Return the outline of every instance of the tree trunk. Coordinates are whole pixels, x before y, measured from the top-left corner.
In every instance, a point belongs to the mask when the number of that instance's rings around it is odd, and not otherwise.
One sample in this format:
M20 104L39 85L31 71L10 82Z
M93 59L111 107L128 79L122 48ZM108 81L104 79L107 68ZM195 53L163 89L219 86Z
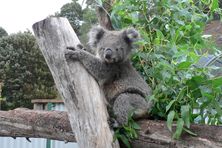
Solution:
M118 148L119 146L117 140L114 144L112 132L107 122L108 118L108 115L105 103L105 99L104 95L102 91L99 87L97 83L93 78L82 66L77 60L76 62L70 61L66 61L64 55L64 51L68 45L69 46L76 47L80 42L72 28L67 19L63 18L48 18L33 25L33 29L39 45L45 59L48 65L54 79L57 88L64 101L66 107L68 111L69 118L71 125L73 131L75 131L75 135L80 148Z
M51 139L64 141L71 142L75 141L74 135L70 126L68 116L66 112L56 111L36 111L25 109L17 109L10 111L0 111L0 136L20 137L43 138L47 138ZM197 125L195 124L191 125L191 130L198 135L196 136L192 136L184 132L180 140L174 140L171 138L171 134L167 128L165 121L160 121L144 120L139 122L141 129L139 132L139 137L132 142L132 148L188 148L192 147L197 148L217 148L222 147L222 126Z
M106 0L104 1L102 6L97 6L97 7L96 11L99 24L103 27L109 30L113 30L112 24L109 16L109 13L114 2L114 0Z

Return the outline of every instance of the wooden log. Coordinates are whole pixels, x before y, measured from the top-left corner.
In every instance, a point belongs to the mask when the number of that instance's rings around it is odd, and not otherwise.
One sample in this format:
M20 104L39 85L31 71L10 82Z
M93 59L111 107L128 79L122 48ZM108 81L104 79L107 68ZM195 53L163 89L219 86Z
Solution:
M69 122L68 116L66 112L56 111L37 111L25 109L15 109L17 110L5 111L0 111L0 136L20 137L43 138L47 138L51 139L64 141L69 142L74 142L75 140L74 135ZM132 142L132 148L188 148L192 147L197 148L218 148L222 147L222 127L220 126L199 125L195 124L191 125L191 130L197 134L197 136L192 136L186 133L183 133L181 139L177 140L172 139L172 133L167 129L166 122L162 121L143 120L138 122L141 128L139 132L139 137Z
M31 110L23 108L18 108L18 109L7 111L0 111L0 136L9 137L15 137L13 138L20 137L40 138L44 138L63 141L70 142L75 142L76 140L73 132L72 131L68 117L67 112L61 111L49 111Z
M75 135L80 148L118 148L119 146L117 140L114 144L112 132L107 122L108 118L108 115L105 103L105 98L103 93L94 79L82 66L77 60L76 62L70 61L66 61L64 55L64 50L68 50L65 48L68 46L76 47L80 42L68 21L66 18L54 18L48 18L42 21L38 22L33 25L33 29L39 46L48 65L54 79L57 88L64 101L66 107L68 111L70 123L73 131L75 131Z
M221 148L222 146L222 126L214 126L204 125L192 124L190 130L196 134L198 136L193 136L187 133L183 133L180 139L176 140L172 138L172 134L168 129L166 125L166 121L160 121L144 120L139 122L141 129L139 132L139 138L133 141L132 143L132 147L135 148ZM173 124L173 132L175 132L176 127L176 123L174 126Z

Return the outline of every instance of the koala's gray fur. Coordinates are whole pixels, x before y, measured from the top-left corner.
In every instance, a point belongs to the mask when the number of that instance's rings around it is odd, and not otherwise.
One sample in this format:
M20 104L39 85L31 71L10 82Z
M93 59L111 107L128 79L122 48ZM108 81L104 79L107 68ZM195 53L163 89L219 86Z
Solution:
M89 33L89 43L95 53L95 55L80 49L75 49L67 51L65 55L67 60L71 59L80 61L89 73L96 79L99 84L103 89L108 102L112 109L117 121L121 125L127 123L128 117L130 112L134 111L134 115L133 118L138 118L145 117L148 111L150 110L152 103L151 101L146 101L145 98L151 94L151 90L143 79L136 71L131 64L129 57L133 47L133 43L138 40L139 34L136 30L132 28L119 31L109 31L99 26L93 27Z

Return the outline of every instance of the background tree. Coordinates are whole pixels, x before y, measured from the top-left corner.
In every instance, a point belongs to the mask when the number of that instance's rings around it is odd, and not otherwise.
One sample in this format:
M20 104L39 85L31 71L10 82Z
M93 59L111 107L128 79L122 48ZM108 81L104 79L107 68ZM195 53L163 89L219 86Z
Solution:
M31 99L44 98L56 98L56 92L54 87L54 83L50 72L40 51L36 43L34 36L29 32L20 33L14 34L4 37L0 39L0 68L1 72L0 76L3 81L2 93L2 97L6 98L7 105L4 107L9 109L19 107L23 107L32 108Z
M97 23L97 19L96 15L95 6L91 3L87 4L85 8L84 8L75 0L74 0L70 3L68 3L62 6L59 13L58 11L55 15L56 16L66 17L69 21L72 27L79 37L82 43L86 45L88 40L87 35L91 26Z
M2 87L1 97L6 99L6 103L3 104L3 109L9 109L19 107L25 107L32 108L31 99L35 99L39 98L43 99L54 98L57 96L57 91L55 91L54 84L50 73L43 57L40 51L35 42L36 42L34 38L30 32L25 32L3 37L0 41L0 59L0 76ZM89 6L83 9L77 1L73 0L73 1L62 6L60 13L55 14L56 16L60 16L68 18L69 22L84 44L88 43L87 42L87 33L89 30L91 25L97 23L96 15L94 9ZM0 32L2 36L6 36L7 32L2 28L0 28Z
M2 91L3 81L2 83L3 79L2 81L3 75L2 76L3 72L2 74L3 70L3 69L0 68L0 109L1 111L1 107L2 101L6 100L2 97L1 93ZM0 38L8 35L8 34L4 28L0 27ZM0 63L0 67L2 65L1 61Z
M88 37L87 38L87 33L88 33L90 28L97 23L97 19L95 9L89 6L90 7L85 7L87 8L83 9L83 13L82 24L80 27L80 32L81 36L80 34L79 38L83 44L87 45Z
M4 36L7 36L8 34L4 28L0 27L0 38Z
M72 27L77 34L78 35L80 35L80 31L79 30L82 23L83 13L81 5L76 1L78 0L72 0L72 2L70 3L68 3L62 6L59 13L57 13L54 15L61 17L66 17L69 21Z

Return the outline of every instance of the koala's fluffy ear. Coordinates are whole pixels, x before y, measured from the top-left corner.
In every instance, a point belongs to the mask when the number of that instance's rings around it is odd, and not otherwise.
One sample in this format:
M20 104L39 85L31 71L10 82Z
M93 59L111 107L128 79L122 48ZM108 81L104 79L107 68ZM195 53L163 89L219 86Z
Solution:
M104 36L105 30L103 27L99 26L95 26L93 27L92 27L88 35L89 39L89 45L92 47L96 47L96 46L100 39Z
M132 28L131 28L124 30L123 33L124 40L129 44L134 43L132 42L138 41L140 37L139 33L136 29Z

